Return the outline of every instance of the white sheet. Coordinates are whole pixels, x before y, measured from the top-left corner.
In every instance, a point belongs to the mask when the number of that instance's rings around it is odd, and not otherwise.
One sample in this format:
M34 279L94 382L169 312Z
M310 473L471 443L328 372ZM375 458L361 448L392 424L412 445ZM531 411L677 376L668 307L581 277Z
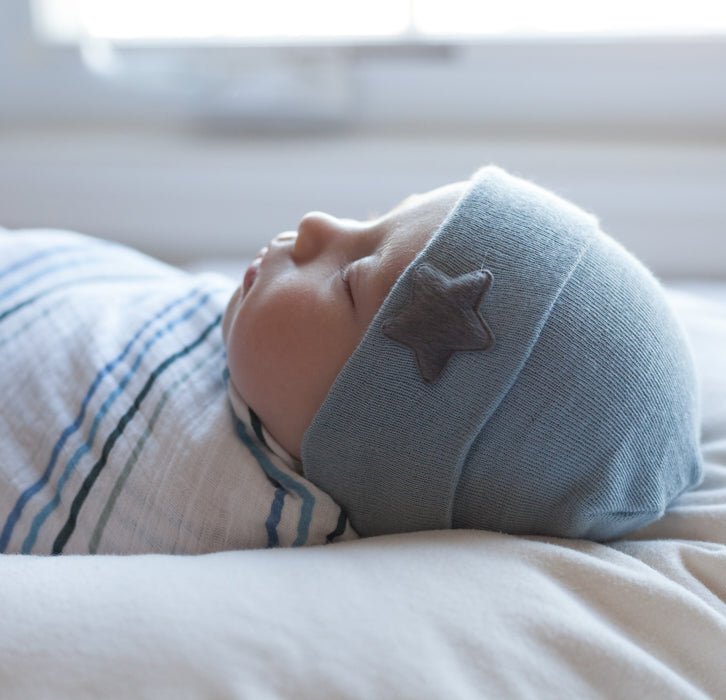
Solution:
M649 543L615 548L589 543L548 542L494 534L461 531L380 538L304 550L267 550L188 557L4 558L1 591L3 616L0 680L3 697L226 698L312 698L591 697L718 697L726 682L722 652L726 641L725 571L726 555L722 546L703 543Z
M196 557L148 556L114 557L1 557L0 565L0 695L4 698L378 698L585 697L690 698L723 697L726 692L726 349L726 287L720 287L709 303L681 291L672 296L692 338L703 382L705 481L699 489L682 497L664 519L614 545L463 531L392 536L297 550L230 552Z

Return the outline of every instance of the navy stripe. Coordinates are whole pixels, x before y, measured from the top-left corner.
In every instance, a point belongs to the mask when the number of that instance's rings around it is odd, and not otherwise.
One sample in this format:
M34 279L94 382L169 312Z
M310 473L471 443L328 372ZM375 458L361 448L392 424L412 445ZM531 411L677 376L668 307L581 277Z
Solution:
M196 373L200 371L209 361L219 357L221 353L222 342L209 354L203 357L183 375L174 381L163 393L150 416L146 428L134 446L109 495L89 541L88 551L92 554L96 554L109 520L119 498L124 489L126 484L143 453L147 441L153 434L161 414L173 395Z
M0 551L5 552L10 538L26 504L35 494L39 492L48 481L54 469L58 456L68 440L79 428L83 422L88 405L96 390L103 380L125 357L130 351L136 341L147 328L155 321L161 318L174 308L201 291L197 288L183 296L174 300L140 326L118 356L104 366L96 375L81 403L79 412L72 424L66 427L53 447L50 460L41 477L21 494L7 518L0 536Z
M200 309L211 296L212 292L207 292L194 305L159 329L148 339L130 367L116 387L107 397L95 416L86 440L75 452L66 465L63 473L57 481L55 495L36 515L22 546L22 553L30 553L35 545L40 529L54 510L59 506L65 485L79 462L90 450L95 441L97 431L103 419L111 407L122 393L130 380L135 376L138 369L147 353L156 342L178 325L188 319Z
M259 441L269 449L269 445L268 445L263 433L262 424L258 416L252 409L248 407L251 425L255 434Z
M101 456L86 477L71 505L69 516L56 538L53 545L52 554L61 554L64 548L75 529L79 513L94 484L100 475L106 464L110 453L116 442L123 433L127 425L137 413L142 403L150 391L157 378L176 361L187 355L204 341L207 337L221 322L222 314L219 314L197 339L166 359L154 370L126 413L122 416L113 432L109 436L104 444Z
M268 547L279 547L279 539L277 531L281 518L285 493L289 491L298 495L301 499L301 509L298 524L298 535L292 546L303 546L307 541L315 500L314 496L301 484L284 472L276 468L268 456L251 438L246 429L244 422L232 411L232 417L237 435L262 469L270 482L276 489L269 513L265 523L268 535ZM254 434L262 445L269 450L262 429L262 424L256 413L248 406L248 412ZM229 368L225 366L222 375L226 387L228 388L229 376Z
M345 531L347 523L347 516L345 512L341 509L335 530L326 536L326 541L329 543L336 539L338 537L342 535Z
M292 544L293 547L306 545L315 504L315 497L305 486L289 474L275 466L271 459L259 444L248 433L244 423L234 414L234 422L236 433L268 476L272 482L278 484L288 492L295 494L300 498L301 503L297 537Z

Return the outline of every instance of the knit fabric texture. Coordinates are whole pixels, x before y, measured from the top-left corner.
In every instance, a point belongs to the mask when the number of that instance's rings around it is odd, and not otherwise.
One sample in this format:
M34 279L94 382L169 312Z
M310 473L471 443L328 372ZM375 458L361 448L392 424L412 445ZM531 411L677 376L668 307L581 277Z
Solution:
M611 540L662 516L672 499L701 480L702 465L699 447L699 399L695 370L688 343L656 280L636 259L600 230L595 218L549 192L491 166L476 172L468 189L429 242L395 284L363 338L337 378L304 438L301 455L305 475L344 507L355 529L363 536L430 529L477 528L515 533ZM488 270L493 280L478 309L495 340L490 348L453 352L435 381L424 381L412 349L384 335L383 326L411 300L413 280L423 264L453 278L476 271Z

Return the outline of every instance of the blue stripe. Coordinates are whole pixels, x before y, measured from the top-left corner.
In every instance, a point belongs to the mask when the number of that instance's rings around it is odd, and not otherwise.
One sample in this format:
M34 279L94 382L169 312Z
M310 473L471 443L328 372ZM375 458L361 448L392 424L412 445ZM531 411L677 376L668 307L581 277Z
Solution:
M123 468L118 475L102 510L89 541L88 550L90 554L96 554L109 520L124 489L143 452L148 440L154 433L158 421L164 409L172 397L194 374L198 372L209 362L220 357L222 346L221 341L213 350L211 354L204 356L183 375L175 380L164 392L151 413L144 431L137 441L130 453Z
M208 325L199 337L194 341L170 356L154 369L143 387L104 444L101 455L85 478L71 505L68 517L53 543L52 554L56 555L62 553L65 546L75 530L78 516L94 484L107 464L108 457L119 437L123 434L126 427L133 419L158 377L170 367L174 362L187 355L203 342L214 329L220 324L222 317L221 312L212 323Z
M65 445L69 437L77 431L84 420L88 404L103 379L124 359L143 332L153 323L165 315L174 308L200 292L200 289L195 289L187 294L171 302L155 315L145 322L136 332L118 356L102 368L96 375L81 404L80 410L72 424L66 427L53 448L50 460L43 474L39 480L23 492L15 504L4 525L0 538L0 551L5 551L11 536L26 504L48 481L54 469L58 456Z
M11 295L15 292L52 273L57 271L70 269L90 263L97 263L103 260L102 258L85 256L83 257L65 261L51 265L35 272L5 289L0 295L0 301Z
M187 320L207 302L214 292L218 289L205 294L195 305L160 329L148 340L136 358L132 366L124 376L116 389L107 397L94 419L88 438L76 451L68 463L56 486L55 495L35 517L22 547L22 553L30 553L36 542L41 528L49 516L60 504L62 491L68 479L73 472L77 464L92 448L99 427L106 414L132 378L151 347L162 337L178 325Z
M9 266L0 272L0 279L16 271L54 254L71 250L77 250L81 246L76 245L74 246L60 246L53 248L44 248L25 258L19 260Z
M0 349L6 344L16 340L40 321L44 320L51 314L55 314L63 306L68 304L72 299L72 295L67 295L59 298L43 309L33 318L29 319L26 323L14 330L11 334L0 339ZM149 295L147 290L141 294L135 294L129 297L127 305L132 308L143 301L147 300Z
M39 300L44 297L66 288L69 287L95 283L125 283L131 281L136 281L154 279L159 279L159 275L129 275L125 276L111 277L106 275L102 276L94 276L77 280L71 280L54 286L44 290L33 296L0 313L0 323L8 317Z
M309 531L315 500L314 496L310 493L304 485L275 466L259 444L249 435L243 422L236 415L234 416L236 433L243 443L251 453L270 479L279 484L287 491L297 494L301 500L301 506L300 519L298 523L298 536L291 546L301 546L306 544L309 535ZM272 511L268 519L272 518Z
M275 492L270 512L266 521L265 526L267 531L268 539L267 548L274 548L279 546L279 539L277 529L280 522L284 503L284 499L286 494L284 489L278 487Z
M266 475L268 479L276 488L275 493L265 525L268 537L268 541L267 548L279 547L279 537L277 531L281 518L284 505L284 499L286 492L267 470ZM255 413L248 407L252 427L256 437L268 450L269 448L262 432L262 428L261 423ZM222 373L225 388L228 390L229 377L229 369L226 364ZM236 414L233 419L238 420Z
M51 313L56 313L59 308L69 300L65 299L62 299L52 305L51 305L44 309L37 315L18 328L13 332L0 340L0 348L9 343L17 340L22 335L36 324L41 321L45 320Z

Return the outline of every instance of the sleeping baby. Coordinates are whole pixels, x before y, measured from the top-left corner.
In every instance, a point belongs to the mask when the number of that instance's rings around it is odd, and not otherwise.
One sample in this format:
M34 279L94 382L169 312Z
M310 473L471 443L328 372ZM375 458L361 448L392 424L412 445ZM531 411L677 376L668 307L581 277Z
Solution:
M363 223L312 212L302 219L296 231L279 234L254 260L235 292L224 277L187 275L122 247L68 234L0 234L0 346L4 402L0 454L4 464L2 552L201 552L225 549L316 544L365 536L433 529L474 528L517 534L613 540L662 516L672 499L701 480L697 385L688 344L656 281L629 253L600 231L595 219L549 192L488 166L468 180L410 198L382 217Z

